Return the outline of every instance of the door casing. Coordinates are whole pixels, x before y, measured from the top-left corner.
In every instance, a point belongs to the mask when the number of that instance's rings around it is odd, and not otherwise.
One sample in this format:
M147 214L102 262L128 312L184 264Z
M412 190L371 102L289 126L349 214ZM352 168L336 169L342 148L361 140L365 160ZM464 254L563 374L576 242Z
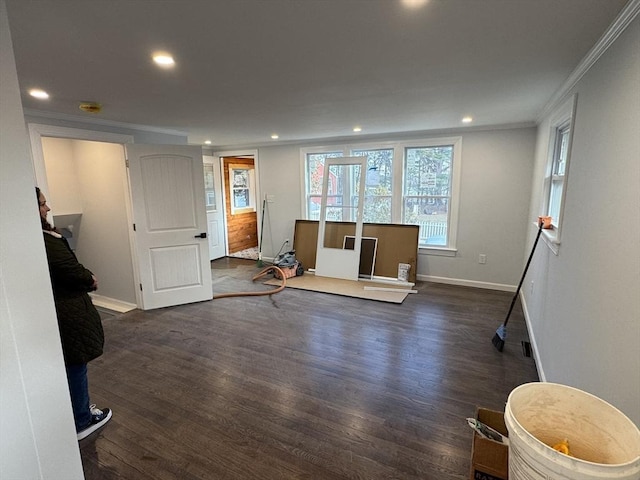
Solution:
M213 156L219 159L220 167L220 174L222 181L222 194L223 208L226 213L226 191L224 179L224 166L223 157L252 157L254 162L255 178L255 187L256 199L260 199L263 198L260 186L260 175L258 150L249 149L247 150L240 150L218 151L212 153ZM258 238L262 237L261 236L262 213L260 208L257 208L257 229ZM225 231L226 253L229 254L229 241L228 226L225 218ZM258 203L262 205L261 199Z

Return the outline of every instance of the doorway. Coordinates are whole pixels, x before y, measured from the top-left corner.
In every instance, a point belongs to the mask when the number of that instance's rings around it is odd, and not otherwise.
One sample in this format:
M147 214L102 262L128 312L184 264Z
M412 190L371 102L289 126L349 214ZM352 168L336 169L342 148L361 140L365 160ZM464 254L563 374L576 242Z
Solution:
M260 201L257 151L244 151L242 152L219 152L214 155L220 159L226 232L227 256L245 259L258 260L259 240L260 230L258 226L262 218L262 202Z
M49 200L52 209L50 221L66 235L80 261L97 274L101 289L92 295L94 303L100 308L117 312L124 312L134 309L138 304L132 247L129 236L129 226L131 222L130 203L128 199L128 183L124 155L124 144L133 143L133 138L129 136L36 124L30 124L29 128L36 181Z
M109 266L119 273L105 275L99 272L101 291L107 294L105 282L127 288L125 293L105 299L122 308L103 307L120 312L136 308L149 309L210 299L212 293L208 262L209 257L206 230L205 201L202 149L196 146L178 145L134 145L130 136L44 125L29 124L36 180L48 198L52 198L43 146L49 136L63 142L71 142L70 151L76 150L76 142L85 142L77 149L110 147L118 152L115 164L121 173L120 178L121 208L120 223L124 225L124 233L117 236L121 247L118 253L105 254L105 250L110 244L103 243L97 257L85 260L88 266L99 260L109 260L105 270L110 273ZM77 190L85 190L71 211L75 218L86 218L83 205L85 197L90 198L99 187L112 188L102 175L103 166L94 149L81 155L92 177L90 181L83 179ZM64 201L53 201L53 214L67 213L58 208ZM123 302L117 297L127 297L131 291L135 297L135 303ZM108 217L96 222L109 229L110 221ZM123 281L123 270L128 270L133 281ZM73 225L71 229L77 232L79 243L84 231ZM63 176L67 181L72 169L62 169ZM133 223L134 208L140 225ZM124 259L123 250L129 252L128 260ZM56 191L66 193L64 185ZM60 157L69 158L68 151ZM72 156L71 162L81 161ZM111 202L103 198L102 203ZM97 298L96 305L102 306ZM180 264L180 269L172 268Z

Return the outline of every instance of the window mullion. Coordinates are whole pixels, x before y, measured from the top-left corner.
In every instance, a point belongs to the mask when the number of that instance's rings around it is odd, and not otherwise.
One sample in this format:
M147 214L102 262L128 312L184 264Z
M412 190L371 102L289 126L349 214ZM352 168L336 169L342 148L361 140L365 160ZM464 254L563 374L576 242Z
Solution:
M393 149L393 174L392 181L393 185L392 192L392 214L391 223L402 223L403 194L404 162L404 147L400 145L396 145Z

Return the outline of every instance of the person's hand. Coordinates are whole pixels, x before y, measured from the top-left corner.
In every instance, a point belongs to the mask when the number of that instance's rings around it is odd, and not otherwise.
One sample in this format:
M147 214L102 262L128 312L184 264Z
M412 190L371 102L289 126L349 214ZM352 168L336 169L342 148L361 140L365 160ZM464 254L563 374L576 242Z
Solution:
M94 276L96 275L92 275L93 282L91 287L93 291L97 290L98 286L98 282L96 277Z

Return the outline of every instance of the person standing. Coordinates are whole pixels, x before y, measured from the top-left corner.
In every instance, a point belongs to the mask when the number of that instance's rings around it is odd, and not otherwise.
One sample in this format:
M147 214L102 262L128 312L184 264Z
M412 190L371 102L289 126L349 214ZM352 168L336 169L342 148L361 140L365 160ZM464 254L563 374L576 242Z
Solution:
M100 316L87 292L97 290L97 278L78 261L67 241L47 220L47 214L50 210L40 189L36 186L36 191L54 299L73 411L78 441L105 426L112 416L112 411L108 408L97 409L95 404L90 404L88 385L87 366L88 362L102 355L104 343L104 334Z

